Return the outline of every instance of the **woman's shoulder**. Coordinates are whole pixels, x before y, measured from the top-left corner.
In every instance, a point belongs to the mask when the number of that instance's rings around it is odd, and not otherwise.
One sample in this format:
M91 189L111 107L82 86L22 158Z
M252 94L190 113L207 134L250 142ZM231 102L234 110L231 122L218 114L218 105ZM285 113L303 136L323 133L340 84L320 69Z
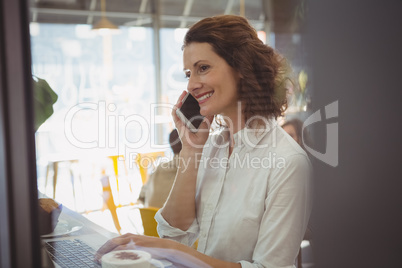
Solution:
M292 138L278 125L274 124L272 127L263 132L259 133L261 137L255 147L257 149L261 148L265 148L266 153L273 153L277 156L285 157L288 158L294 156L297 158L304 158L308 159L307 154L301 146Z

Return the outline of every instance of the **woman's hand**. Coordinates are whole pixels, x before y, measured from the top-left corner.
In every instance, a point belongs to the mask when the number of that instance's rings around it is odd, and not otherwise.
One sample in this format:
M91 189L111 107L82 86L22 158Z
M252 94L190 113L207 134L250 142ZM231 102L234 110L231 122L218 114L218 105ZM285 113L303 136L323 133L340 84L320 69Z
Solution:
M175 125L178 130L179 134L182 144L182 148L185 150L189 150L193 151L197 149L201 151L209 135L209 131L211 124L213 120L213 116L205 117L198 130L196 133L192 132L187 127L177 115L176 112L182 105L183 99L187 93L186 91L183 91L178 100L172 111L172 115Z
M199 164L199 158L209 135L210 122L212 122L213 117L205 118L204 119L196 133L192 132L187 127L176 114L177 109L182 107L183 98L186 96L187 92L183 91L172 111L172 116L179 134L182 145L179 158L180 159L175 181L168 198L162 210L161 215L171 226L183 230L187 230L192 224L196 216L195 210L196 181Z
M192 248L191 248L172 240L142 235L126 234L107 241L97 252L95 256L95 261L100 264L102 256L112 251L132 249L145 251L151 254L152 258L168 260L176 265L180 265L180 267L204 268L208 268L212 267L194 255L199 253Z
M178 248L180 244L172 240L164 239L148 236L142 235L138 235L127 233L127 234L114 238L106 242L97 252L95 256L95 260L99 263L103 255L107 254L109 252L118 250L133 249L137 249L146 247L149 248L170 249L174 249ZM155 256L155 252L152 252L154 257L158 257L159 256ZM165 255L161 257L166 257Z

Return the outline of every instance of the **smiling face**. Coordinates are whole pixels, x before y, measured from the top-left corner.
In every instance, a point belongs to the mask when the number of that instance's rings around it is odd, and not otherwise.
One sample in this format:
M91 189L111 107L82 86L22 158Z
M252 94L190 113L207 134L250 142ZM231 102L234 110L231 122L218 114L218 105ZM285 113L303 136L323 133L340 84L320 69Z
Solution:
M237 120L237 102L238 98L237 87L239 80L239 74L233 68L228 65L226 61L214 52L212 46L207 43L201 43L193 42L184 47L183 54L183 59L185 75L188 79L188 90L198 101L201 108L201 114L205 116L210 116L220 114L228 117L232 120Z

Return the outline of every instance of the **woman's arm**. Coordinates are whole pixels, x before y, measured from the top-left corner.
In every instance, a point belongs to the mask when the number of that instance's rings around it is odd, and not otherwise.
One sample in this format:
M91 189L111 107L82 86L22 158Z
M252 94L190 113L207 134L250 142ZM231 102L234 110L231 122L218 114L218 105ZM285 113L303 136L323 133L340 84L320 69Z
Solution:
M192 248L179 243L177 243L177 250L178 250L185 253L189 255L191 255L205 263L211 267L218 268L224 267L229 268L241 268L241 264L237 263L229 262L217 259L204 254Z
M161 211L161 214L164 218L171 226L183 230L187 230L193 222L195 218L195 199L196 183L198 168L198 162L196 158L200 156L204 145L209 135L210 122L214 118L209 118L202 123L197 133L191 132L179 118L176 114L176 110L182 106L182 100L186 94L185 90L179 98L179 99L172 112L172 116L179 134L182 144L182 149L179 158L179 165L175 180L170 194L164 206Z
M265 211L260 225L257 243L253 253L253 259L254 263L258 263L263 267L293 267L294 260L297 256L309 219L312 208L312 188L311 167L308 159L306 155L298 154L286 157L286 166L274 169L268 186L268 193L265 202Z
M186 231L194 221L195 217L195 201L196 181L198 169L196 159L198 152L183 149L180 153L180 161L174 184L167 200L161 211L161 214L166 221L173 227Z
M239 268L242 266L238 263L226 262L203 254L192 248L171 240L154 237L131 234L127 234L114 238L110 240L98 250L95 259L99 263L102 256L110 251L128 249L134 249L148 251L155 257L164 258L176 262L182 262L191 263L192 267L216 267Z

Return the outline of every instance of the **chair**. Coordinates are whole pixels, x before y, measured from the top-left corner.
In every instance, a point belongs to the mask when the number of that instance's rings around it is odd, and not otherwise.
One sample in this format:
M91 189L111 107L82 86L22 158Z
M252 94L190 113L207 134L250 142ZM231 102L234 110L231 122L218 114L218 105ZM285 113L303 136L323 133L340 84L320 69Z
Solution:
M121 234L121 228L117 214L117 207L116 207L112 192L109 181L109 177L105 175L105 170L101 170L103 175L101 179L103 193L102 194L104 202L104 204L109 210L111 214L115 227L119 234Z
M142 181L144 185L147 181L149 176L148 169L153 166L156 161L160 158L165 156L165 153L162 151L159 152L141 153L138 154L136 158L136 162L138 166Z
M297 264L296 267L299 268L303 268L303 258L302 260L303 251L302 246L301 246L298 253L296 263ZM308 241L310 242L308 243L312 243L312 230L310 225L309 225L306 230L305 235L304 234L303 240Z
M77 167L79 163L79 159L60 159L62 158L58 159L49 160L47 166L46 170L45 185L45 191L44 191L46 194L46 190L48 183L50 175L50 170L53 170L52 181L52 190L53 188L52 197L54 199L56 199L56 187L58 179L59 172L60 166L64 164L66 166L63 168L67 168L69 172L70 176L70 180L72 187L72 191L74 202L76 202L76 195L75 190L76 178L82 186L82 181L79 172L76 172ZM76 208L76 203L74 204Z
M109 156L107 157L113 161L113 166L115 174L116 180L117 189L119 189L119 184L118 175L119 177L118 160L123 161L124 166L126 175L128 174L128 173L124 157L123 155L112 155L114 156Z
M117 213L117 208L121 206L120 201L118 200L119 205L117 206L116 205L115 199L113 195L109 181L109 177L105 176L105 171L106 170L102 169L102 174L103 176L101 180L103 189L103 195L104 203L109 210L111 214L115 227L119 234L121 234L121 228ZM114 155L112 156L108 156L107 158L111 159L113 163L113 168L115 176L116 182L116 190L118 195L117 198L119 199L119 168L118 162L119 160L123 161L126 176L128 173L124 157L123 155ZM131 193L131 186L129 185Z
M153 207L146 207L144 208L139 208L143 226L144 231L144 235L150 236L159 237L158 233L157 232L157 223L154 217L159 208ZM196 250L198 246L198 239L197 239L192 246Z
M128 172L125 160L124 155L115 155L111 156L108 156L107 158L112 160L113 164L113 168L115 176L116 186L116 192L117 196L115 196L116 204L117 202L119 208L120 207L122 206L120 199L120 186L119 167L119 161L121 161L124 166L125 175L127 176L128 174ZM133 193L132 188L130 183L128 183L129 191L131 195ZM131 201L131 205L134 205L133 201L132 203Z
M143 226L144 230L144 235L150 236L159 237L158 233L157 232L157 223L155 219L154 218L156 213L159 209L160 208L151 207L148 207L144 208L139 208Z

